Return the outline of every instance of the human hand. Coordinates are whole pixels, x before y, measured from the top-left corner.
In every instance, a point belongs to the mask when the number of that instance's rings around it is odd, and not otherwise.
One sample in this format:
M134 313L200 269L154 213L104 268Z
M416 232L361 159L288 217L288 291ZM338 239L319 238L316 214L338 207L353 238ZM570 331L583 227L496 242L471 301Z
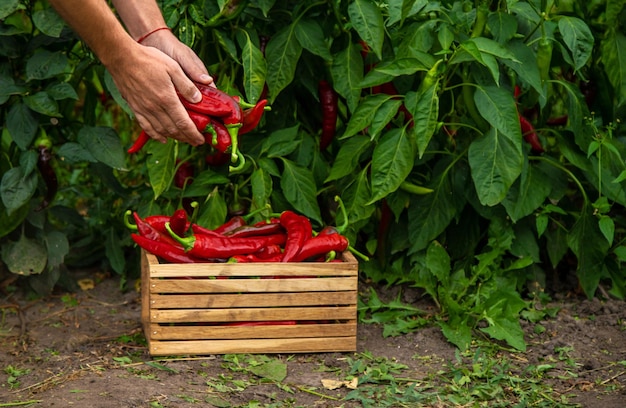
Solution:
M196 81L210 85L214 82L197 56L187 47L172 47L169 51L175 55L176 59L152 46L146 46L134 43L131 50L113 64L107 66L121 94L132 109L141 128L154 139L164 143L170 137L194 146L204 143L205 138L196 128L179 99L177 92L191 102L200 102L201 94L192 81Z

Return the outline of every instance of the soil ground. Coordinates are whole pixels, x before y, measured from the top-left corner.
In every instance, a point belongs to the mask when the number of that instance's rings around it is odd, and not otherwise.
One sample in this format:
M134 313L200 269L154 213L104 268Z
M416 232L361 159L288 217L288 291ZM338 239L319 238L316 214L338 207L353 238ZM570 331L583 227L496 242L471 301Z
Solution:
M383 338L381 326L373 324L358 324L358 352L255 356L199 356L164 360L151 357L142 341L140 294L136 290L121 291L119 279L103 275L94 285L73 293L56 293L44 298L28 299L18 289L0 296L0 406L83 407L259 407L464 406L513 406L517 400L501 401L507 390L498 396L500 405L484 397L479 404L459 405L443 394L436 404L402 403L398 390L390 390L390 386L431 384L428 392L437 393L437 383L450 392L450 370L466 367L478 367L469 354L461 355L442 335L437 327L429 327L404 336ZM568 406L622 408L626 406L626 309L623 301L612 300L604 301L562 297L553 304L561 310L554 318L541 323L541 331L535 325L526 325L528 350L522 353L501 350L498 354L506 363L507 373L523 373L527 367L545 367L545 378L534 377L538 384L549 385L550 392L543 406ZM374 371L358 370L358 361L377 364L379 376L356 388L371 387L355 400L350 376L372 376ZM268 361L278 361L286 370L286 377L274 382L269 375L253 375L250 368ZM398 379L388 382L381 373L386 369ZM324 380L337 380L340 388L332 389ZM394 396L396 402L387 403L386 396ZM485 386L492 380L481 376ZM419 297L407 291L403 296ZM392 371L402 363L402 371ZM432 307L426 302L419 307Z

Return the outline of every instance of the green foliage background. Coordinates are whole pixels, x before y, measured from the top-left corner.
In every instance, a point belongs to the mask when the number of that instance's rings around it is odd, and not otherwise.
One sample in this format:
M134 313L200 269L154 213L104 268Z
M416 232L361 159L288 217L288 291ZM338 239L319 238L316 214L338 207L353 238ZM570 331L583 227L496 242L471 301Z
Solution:
M227 166L211 167L205 161L211 147L194 148L171 141L165 145L150 142L141 154L129 156L124 153L139 131L106 71L44 1L7 0L0 5L0 116L4 124L1 137L0 230L3 263L10 272L26 275L25 281L41 294L65 283L67 268L99 265L125 277L137 275L137 253L123 224L123 213L130 208L142 214L169 213L193 199L200 203L199 221L212 228L232 214L271 205L273 213L291 208L309 217L317 226L344 223L332 197L340 195L348 210L349 240L372 258L360 265L365 278L388 285L408 284L422 289L440 308L429 322L407 307L402 319L389 319L374 295L362 301L362 319L395 324L391 330L395 335L434 321L452 343L464 349L477 331L523 351L525 344L519 318L534 319L541 315L533 306L556 279L575 278L584 294L592 298L600 287L620 299L626 294L624 260L625 153L623 119L626 106L625 0L565 1L382 1L364 0L307 2L271 0L159 0L169 28L200 55L221 88L252 103L266 96L272 108L256 131L241 137L247 166L235 174ZM318 148L321 118L317 85L323 79L330 82L340 97L337 136L328 150ZM51 207L35 212L45 193L45 182L37 170L37 147L44 142L52 143L60 189ZM520 127L519 114L533 122L544 152L532 151ZM195 170L193 181L180 188L173 184L176 169L187 161Z

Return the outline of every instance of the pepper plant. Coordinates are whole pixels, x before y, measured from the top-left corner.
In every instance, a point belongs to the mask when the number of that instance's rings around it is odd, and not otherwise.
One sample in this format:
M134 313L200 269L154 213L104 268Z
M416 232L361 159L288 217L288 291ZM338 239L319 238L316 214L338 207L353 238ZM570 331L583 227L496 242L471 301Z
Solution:
M261 209L269 203L274 213L290 208L308 217L315 226L347 223L350 243L371 257L361 263L362 274L373 281L389 285L405 284L420 288L440 307L435 320L449 341L464 349L478 332L523 351L525 344L519 318L532 316L532 305L555 279L577 278L582 294L592 298L601 285L610 295L624 298L624 221L621 214L626 203L623 126L626 95L625 14L624 0L566 1L384 1L362 0L309 2L260 0L160 0L169 28L200 55L221 89L251 103L267 98L271 111L266 112L259 126L238 140L246 165L238 170L216 161L209 146L194 148L173 141L163 144L149 142L140 154L127 156L124 173L116 172L122 205L135 205L141 215L171 211L190 200L198 201L198 221L212 228L233 214ZM112 123L121 144L129 147L135 134L132 120ZM93 74L82 78L106 84L106 75L93 63ZM320 81L331 86L337 98L319 98ZM336 115L335 136L328 145L328 115ZM334 197L339 194L347 210L347 221L336 208ZM181 168L193 171L183 184L174 182ZM27 94L20 91L1 107L7 110ZM110 106L97 109L83 105L83 113L112 110ZM3 138L12 147L16 138L10 130ZM10 167L27 166L13 156ZM336 107L321 106L322 101L336 101ZM71 49L87 53L76 42ZM103 88L116 97L114 87ZM82 117L78 122L94 125Z
M0 223L1 261L8 271L27 277L31 287L40 293L48 293L56 284L70 281L64 278L68 267L83 267L102 264L120 274L126 271L124 248L118 244L128 239L119 217L125 209L122 202L133 197L120 183L120 171L127 165L120 136L111 125L128 126L133 123L105 90L107 82L112 83L101 66L45 0L30 1L8 0L0 4L0 116L2 123L0 166Z

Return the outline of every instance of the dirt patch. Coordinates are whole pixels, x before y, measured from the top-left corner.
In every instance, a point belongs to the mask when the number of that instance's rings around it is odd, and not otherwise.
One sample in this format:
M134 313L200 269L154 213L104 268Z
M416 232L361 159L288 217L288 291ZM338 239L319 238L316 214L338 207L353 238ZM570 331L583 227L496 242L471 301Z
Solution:
M524 392L531 393L533 384L550 387L543 406L569 406L622 408L626 399L626 309L623 301L560 299L551 305L560 309L555 318L536 325L525 325L529 347L525 354L501 350L482 360L479 347L462 354L448 343L436 327L426 328L404 336L383 338L381 326L360 323L358 331L358 352L282 355L195 356L164 359L150 358L144 343L140 323L140 294L136 291L121 292L117 278L104 277L91 289L68 293L57 293L43 299L28 300L18 291L4 295L0 302L2 317L0 328L0 406L25 406L66 407L191 407L206 406L229 407L250 406L269 407L456 406L450 393L451 384L475 392L500 379L499 395L491 399L482 396L483 406L506 406L523 400ZM531 385L522 387L514 383L516 378L526 378ZM280 378L275 377L280 370L286 370Z

